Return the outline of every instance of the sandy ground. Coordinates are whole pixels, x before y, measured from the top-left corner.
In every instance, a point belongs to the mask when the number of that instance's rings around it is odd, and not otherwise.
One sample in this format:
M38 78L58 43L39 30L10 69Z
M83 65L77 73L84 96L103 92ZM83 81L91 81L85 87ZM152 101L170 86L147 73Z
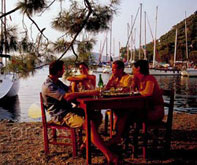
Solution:
M72 157L72 151L70 147L58 146L50 145L50 153L47 157L44 152L43 138L42 127L42 123L15 123L8 121L2 120L4 121L0 121L0 164L23 164L24 165L31 164L85 164L85 160L81 153L75 158ZM129 151L122 149L119 145L119 150L117 147L117 152L123 160L123 164L193 164L197 164L197 114L191 114L178 113L174 114L173 125L172 140L171 151L167 158L161 159L160 154L155 154L158 156L150 156L148 160L142 159L140 153L138 158L133 159L129 156ZM106 164L105 158L99 150L94 149L93 151L92 164Z

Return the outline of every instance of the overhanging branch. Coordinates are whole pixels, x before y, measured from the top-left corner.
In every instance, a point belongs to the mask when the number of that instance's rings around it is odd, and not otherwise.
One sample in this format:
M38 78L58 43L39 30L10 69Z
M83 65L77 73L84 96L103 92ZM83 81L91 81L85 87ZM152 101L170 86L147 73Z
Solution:
M37 24L29 15L28 13L27 15L28 17L37 28L41 34L42 35L46 38L47 42L48 40L48 38L43 34L43 30L41 30Z
M0 19L10 14L11 14L20 9L20 7L16 7L16 8L8 12L4 13L0 16Z
M77 33L75 35L73 39L70 43L69 45L63 53L58 59L59 60L64 56L74 43L74 42L81 31L82 31L86 24L89 18L92 13L92 9L90 4L88 0L85 0L85 1L88 6L89 11L81 27Z

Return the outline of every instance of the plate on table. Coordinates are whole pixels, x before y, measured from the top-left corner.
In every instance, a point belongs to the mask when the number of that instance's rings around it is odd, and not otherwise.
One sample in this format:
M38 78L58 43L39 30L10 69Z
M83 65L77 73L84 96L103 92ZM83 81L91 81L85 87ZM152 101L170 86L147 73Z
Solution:
M135 91L137 92L132 92L132 95L140 95L139 91Z
M103 97L119 97L126 96L130 96L130 93L126 93L116 92L114 92L105 91L102 93Z

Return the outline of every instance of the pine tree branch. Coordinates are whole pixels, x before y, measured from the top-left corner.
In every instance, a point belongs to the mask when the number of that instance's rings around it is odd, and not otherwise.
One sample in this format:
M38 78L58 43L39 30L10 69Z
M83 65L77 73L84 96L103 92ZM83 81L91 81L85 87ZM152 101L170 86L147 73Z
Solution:
M84 0L87 5L88 5L88 9L89 11L81 27L78 32L77 32L73 38L73 39L70 43L69 45L63 53L58 59L59 60L63 57L72 46L74 44L74 40L75 41L77 37L83 29L88 21L89 18L92 13L92 9L90 4L88 0Z
M0 19L6 16L15 12L21 8L19 6L14 9L8 12L4 13L0 16Z

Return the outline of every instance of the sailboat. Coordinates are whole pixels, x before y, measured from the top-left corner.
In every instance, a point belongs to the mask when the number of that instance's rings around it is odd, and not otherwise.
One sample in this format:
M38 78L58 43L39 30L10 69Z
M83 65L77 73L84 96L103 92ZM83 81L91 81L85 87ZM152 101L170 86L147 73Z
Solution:
M156 59L156 41L157 25L157 21L158 5L156 8L156 16L155 20L156 18L155 25L155 33L154 42L153 57L153 68L150 68L150 74L153 75L158 75L171 76L180 75L180 70L175 69L171 67L163 68L159 68L155 67L156 62L155 57ZM176 32L175 40L175 44L176 44L177 34ZM176 52L176 47L175 49L175 54Z
M5 17L1 19L1 41L0 45L1 49L0 54L0 99L4 98L5 97L10 97L15 96L18 94L19 88L19 78L17 74L15 73L6 71L5 67L6 69L8 62L8 61L11 57L11 56L7 54L6 50L6 46L5 42L7 41L6 34L6 19ZM2 13L5 13L6 7L5 0L2 0Z
M193 77L197 77L197 68L192 67L188 67L188 62L187 64L187 68L184 68L181 72L181 76ZM186 15L186 11L185 14L185 31L186 45L186 56L188 60L188 50L187 35L187 30Z

